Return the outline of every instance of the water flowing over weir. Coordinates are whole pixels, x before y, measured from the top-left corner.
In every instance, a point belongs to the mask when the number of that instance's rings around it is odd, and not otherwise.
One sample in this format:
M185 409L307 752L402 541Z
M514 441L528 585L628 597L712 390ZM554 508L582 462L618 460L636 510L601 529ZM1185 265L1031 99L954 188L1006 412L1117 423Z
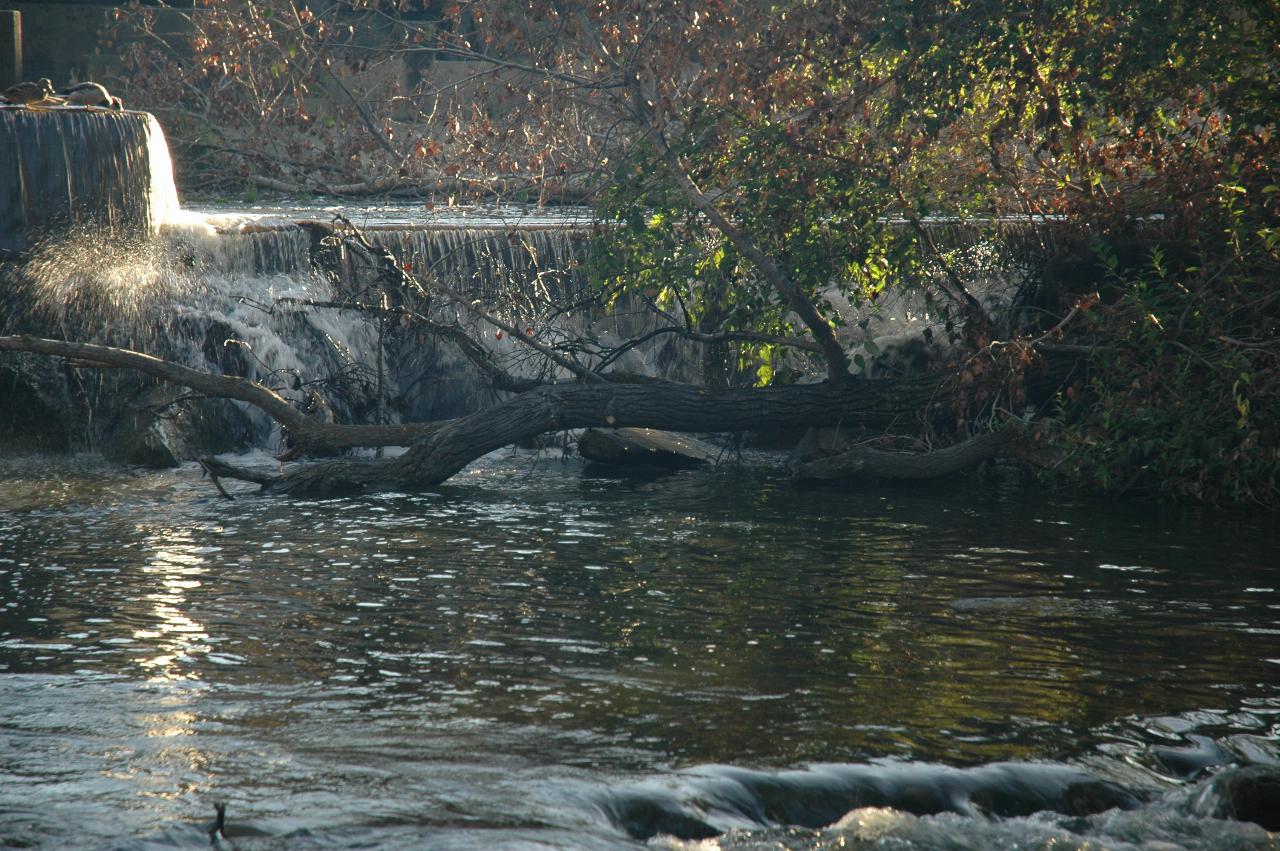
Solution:
M719 382L739 367L724 349L702 348L669 334L611 354L612 348L654 329L662 321L635 302L603 311L568 307L584 289L583 250L594 224L586 213L491 209L431 211L420 205L331 209L314 204L261 210L180 209L164 137L153 117L142 113L7 109L0 130L9 139L0 172L12 175L0 209L10 262L0 265L0 317L9 331L106 343L140 350L202 370L245 376L268 384L311 413L348 423L438 420L475 411L498 398L485 376L443 333L420 331L378 313L383 306L400 307L399 283L370 281L369 261L331 239L340 213L404 267L485 302L502 320L549 345L572 345L574 353L628 373L696 381L711 373ZM280 431L258 410L226 401L189 402L164 412L179 394L126 376L73 372L27 357L0 362L0 398L12 412L0 424L10 443L101 449L125 461L162 464L237 447L282 448ZM875 321L865 333L889 365L898 345L915 352L923 327L933 323L923 305L881 298L872 317L849 303L838 308L847 334L864 318ZM526 378L568 375L459 307L437 318L464 327L508 373ZM938 221L929 225L938 244L969 247L977 269L991 263L977 229ZM997 269L982 284L1004 300L1012 277ZM812 368L803 358L791 358L799 372Z
M0 260L0 314L7 331L98 341L138 349L191 366L250 377L277 388L295 402L343 422L369 422L376 413L393 421L435 419L473 411L494 398L477 373L452 346L354 309L359 302L376 307L350 256L325 255L330 275L316 268L325 235L332 232L334 211L317 207L263 212L181 210L164 137L154 118L144 113L2 109L0 118ZM223 435L205 450L277 444L276 428L258 411L218 400L186 407L204 435L181 439L175 419L139 417L137 407L162 404L176 395L123 376L75 374L26 357L0 363L0 399L9 416L0 416L0 432L23 446L95 446L131 461L168 463L198 453L206 436ZM512 210L430 216L421 208L400 207L394 216L351 215L380 248L464 291L503 297L512 322L534 323L539 297L565 293L579 285L569 268L587 223L569 216L544 215L532 218ZM516 346L489 333L478 335L518 373L521 369Z
M334 225L312 208L286 219L272 213L247 217L212 212L164 227L165 238L192 250L194 272L204 284L204 321L221 322L220 312L237 318L236 333L251 346L265 324L285 323L289 328L268 344L268 365L306 380L349 373L352 381L338 381L337 395L327 401L343 421L366 420L376 404L370 393L375 381L379 327L375 318L331 305L362 293L358 259L343 249L325 259L326 266L340 270L335 278L317 273L317 254L333 250L321 243ZM567 216L528 217L515 211L463 212L427 218L420 210L388 220L385 209L360 221L362 234L406 268L439 279L455 289L502 303L502 317L523 327L535 324L551 301L581 289L582 280L571 270L588 228L583 221ZM387 386L385 395L393 416L412 422L468 414L496 398L478 371L449 343L390 324L381 331ZM452 319L473 329L474 335L517 374L522 374L519 344L480 326L459 308ZM282 350L296 345L303 368ZM360 296L367 305L377 298L366 291ZM316 364L328 365L317 375Z
M83 109L34 110L0 107L0 256L21 254L46 230L88 229L101 238L138 238L155 232L179 206L169 154L162 129L154 117L147 113L94 111Z

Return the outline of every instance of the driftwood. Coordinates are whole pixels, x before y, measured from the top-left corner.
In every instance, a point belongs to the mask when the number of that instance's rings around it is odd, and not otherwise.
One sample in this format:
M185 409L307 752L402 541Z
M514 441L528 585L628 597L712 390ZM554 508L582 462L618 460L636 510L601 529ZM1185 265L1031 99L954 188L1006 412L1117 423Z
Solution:
M585 431L578 439L577 446L579 454L589 461L611 465L640 466L655 466L669 468L686 468L714 462L723 454L719 448L685 435L651 429L628 428L618 429L593 429Z
M1007 427L1000 430L979 435L949 447L932 451L915 453L880 450L867 446L854 446L837 455L800 463L793 470L797 479L822 480L861 477L874 477L913 480L931 479L951 474L985 461L1001 457L1014 457L1017 453L1019 429Z

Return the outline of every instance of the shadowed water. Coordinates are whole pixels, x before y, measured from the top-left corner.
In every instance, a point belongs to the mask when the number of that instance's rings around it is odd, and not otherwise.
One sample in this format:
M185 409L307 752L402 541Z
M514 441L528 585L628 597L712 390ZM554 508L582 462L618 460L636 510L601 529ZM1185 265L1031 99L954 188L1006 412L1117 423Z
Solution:
M1276 848L1277 840L1255 825L1206 818L1204 769L1231 762L1276 764L1280 721L1280 578L1270 520L1164 507L1076 503L1017 488L799 489L766 462L629 482L585 473L576 461L498 452L434 492L322 501L221 500L194 469L133 475L90 460L11 459L0 463L0 842L55 848L205 847L213 801L228 801L228 824L266 834L236 839L237 847L540 848L697 844L705 836L726 848Z

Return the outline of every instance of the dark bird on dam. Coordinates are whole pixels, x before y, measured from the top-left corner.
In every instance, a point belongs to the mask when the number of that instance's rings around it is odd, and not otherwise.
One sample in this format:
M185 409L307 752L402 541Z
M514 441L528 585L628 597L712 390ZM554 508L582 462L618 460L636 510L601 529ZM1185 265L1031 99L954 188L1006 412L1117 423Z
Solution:
M67 104L117 110L123 110L123 101L118 97L111 95L107 88L101 84L90 81L86 81L72 85L58 91L57 94L64 99Z

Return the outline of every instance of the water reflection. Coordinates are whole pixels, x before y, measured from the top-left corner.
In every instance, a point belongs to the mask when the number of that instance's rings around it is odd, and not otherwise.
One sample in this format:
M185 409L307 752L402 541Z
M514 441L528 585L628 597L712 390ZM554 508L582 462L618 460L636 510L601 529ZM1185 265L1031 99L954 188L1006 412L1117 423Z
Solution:
M181 663L191 662L193 653L208 651L202 644L210 638L203 625L189 617L188 593L203 586L196 577L207 574L204 555L220 551L219 547L199 547L193 541L193 532L188 529L161 528L153 530L142 529L142 552L149 553L141 569L146 586L156 588L143 599L151 604L150 619L155 627L135 629L132 638L145 641L147 651L158 651L157 655L142 659L140 663L153 679L178 679L192 675L180 669Z
M770 470L702 471L638 483L580 476L575 466L492 457L437 492L321 501L216 500L192 470L103 484L97 471L78 489L74 470L63 470L56 505L0 511L0 731L23 755L0 758L0 770L32 781L41 807L82 822L89 814L132 835L205 812L212 794L272 831L368 829L394 845L388 824L412 824L411 837L462 823L509 838L551 825L593 848L621 840L581 790L712 762L768 768L892 758L973 766L1008 760L1071 760L1107 777L1141 785L1182 782L1149 755L1155 747L1191 747L1203 735L1240 760L1263 761L1280 737L1280 685L1266 638L1280 628L1280 569L1271 562L1269 532L1244 518L1187 514L1165 519L1137 507L1099 507L989 492L797 490Z

